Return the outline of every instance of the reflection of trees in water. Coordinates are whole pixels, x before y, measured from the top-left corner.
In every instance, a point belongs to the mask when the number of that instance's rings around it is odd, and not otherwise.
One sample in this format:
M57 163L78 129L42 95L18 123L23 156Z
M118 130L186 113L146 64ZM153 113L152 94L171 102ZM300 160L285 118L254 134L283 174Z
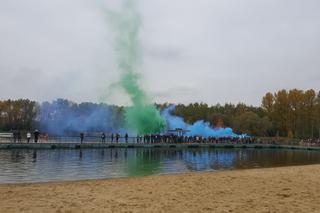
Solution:
M5 156L3 157L8 157L12 163L17 163L24 162L26 159L26 155L20 150L12 150L10 154L10 156Z
M232 167L235 163L236 155L236 151L224 150L193 149L171 149L173 148L166 149L160 148L158 149L138 149L135 156L136 157L129 161L129 175L148 175L158 173L162 170L162 163L166 163L170 169L170 170L177 171L181 170L182 165L186 170L191 171L196 171L212 169L228 168Z
M245 149L241 150L240 149L240 153L237 157L235 168L242 168L265 167L286 166L293 165L299 165L320 162L320 157L319 152L313 151L296 150L274 149L267 149L269 150L263 149Z
M187 169L190 171L195 171L208 170L210 169L215 170L223 168L228 168L233 167L236 156L236 151L224 150L202 149L196 149L191 151L187 150L184 152L184 156L183 157L186 163Z
M24 164L31 161L32 160L29 160L34 158L34 153L38 151L37 150L17 149L14 149L10 150L0 150L0 164L9 163L13 163L17 166L20 164Z
M130 176L150 175L164 173L211 170L242 168L267 167L305 164L320 163L320 153L316 151L286 150L282 149L230 149L196 148L192 149L174 148L111 148L109 149L76 149L72 150L68 149L42 150L0 150L0 172L0 181L12 178L17 178L17 180L28 179L35 179L60 177L62 181L65 176L73 179L82 178L92 178Z

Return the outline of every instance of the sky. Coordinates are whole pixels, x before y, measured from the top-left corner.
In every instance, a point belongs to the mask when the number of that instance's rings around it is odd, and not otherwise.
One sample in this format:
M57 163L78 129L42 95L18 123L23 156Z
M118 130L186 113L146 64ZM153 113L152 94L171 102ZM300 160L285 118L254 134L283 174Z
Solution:
M140 34L143 57L143 62L139 70L141 85L153 101L160 103L166 102L175 103L205 102L209 104L241 102L259 106L263 95L267 92L274 92L281 89L311 89L320 90L320 1L315 0L144 0L136 0L142 23ZM120 0L0 0L0 99L27 98L38 101L48 101L58 98L66 98L78 102L88 101L97 102L103 101L112 104L130 105L130 100L116 84L120 75L116 65L113 48L114 35L105 11L118 10Z

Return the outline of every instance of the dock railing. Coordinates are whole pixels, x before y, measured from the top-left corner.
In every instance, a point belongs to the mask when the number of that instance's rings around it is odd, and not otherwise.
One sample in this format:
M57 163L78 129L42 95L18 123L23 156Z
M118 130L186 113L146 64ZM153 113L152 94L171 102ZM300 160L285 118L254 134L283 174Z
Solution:
M271 141L255 139L249 139L221 138L213 138L209 139L201 138L200 139L192 137L187 138L181 137L163 137L165 136L157 137L128 137L128 138L121 136L117 139L116 137L112 137L108 136L103 140L103 138L99 136L84 136L82 143L115 143L142 144L186 144L190 143L207 144L244 144L242 145L251 144L263 144L278 145L301 146L316 147L320 147L320 140L309 141L299 141L301 142L293 141ZM38 140L38 143L81 143L81 139L80 136L55 136L41 135ZM14 139L12 133L0 133L0 143L27 143L27 138L22 136L21 140ZM34 138L32 137L29 143L34 143Z

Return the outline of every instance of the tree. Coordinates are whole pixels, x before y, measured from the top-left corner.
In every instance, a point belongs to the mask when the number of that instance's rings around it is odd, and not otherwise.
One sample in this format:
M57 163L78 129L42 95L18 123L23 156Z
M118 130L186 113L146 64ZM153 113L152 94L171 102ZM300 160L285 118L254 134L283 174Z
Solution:
M239 132L240 133L246 133L253 136L265 136L272 125L268 117L266 117L260 118L256 113L252 112L245 112L235 118L234 127L235 131Z
M282 136L287 136L290 131L292 131L289 126L289 109L288 92L285 90L281 90L274 94L275 99L274 106L273 120L275 121L275 124L278 129L279 135Z
M320 140L320 91L319 91L316 99L315 100L315 110L316 126L317 131L318 129L318 134L317 136Z
M270 117L274 110L274 105L275 99L272 93L268 92L263 98L262 101L262 105L263 109L267 112Z

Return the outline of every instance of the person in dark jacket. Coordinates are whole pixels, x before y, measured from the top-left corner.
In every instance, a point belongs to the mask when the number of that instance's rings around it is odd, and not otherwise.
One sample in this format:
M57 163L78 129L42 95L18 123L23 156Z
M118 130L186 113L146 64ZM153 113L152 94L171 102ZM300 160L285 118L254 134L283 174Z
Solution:
M15 144L17 141L17 131L14 130L13 133L13 140Z
M112 132L111 137L111 143L113 143L114 138L114 134Z
M83 143L84 139L84 133L81 132L80 135L80 142Z
M126 132L125 137L125 142L128 143L128 134Z
M116 135L116 143L120 142L119 141L119 138L120 136L117 132Z
M104 143L105 141L106 136L104 132L103 132L101 136L101 142Z
M34 142L37 143L39 138L40 132L36 129L34 132Z
M21 143L22 138L20 130L19 132L18 130L17 135L18 143Z

